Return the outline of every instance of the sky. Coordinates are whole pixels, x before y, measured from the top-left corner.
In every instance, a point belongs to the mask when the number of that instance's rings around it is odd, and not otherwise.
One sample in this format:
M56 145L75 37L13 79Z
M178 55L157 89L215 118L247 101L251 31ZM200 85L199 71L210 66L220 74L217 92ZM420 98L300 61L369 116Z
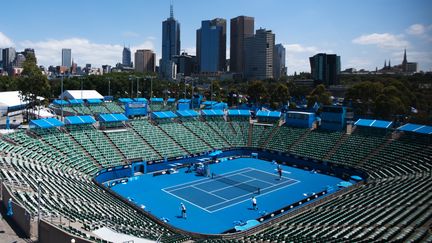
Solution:
M196 33L202 21L219 17L227 19L227 57L229 57L229 19L242 15L255 17L255 29L262 28L272 30L276 37L276 43L282 43L286 49L286 61L289 74L305 71L310 72L308 57L321 52L340 55L342 70L349 68L372 70L383 67L385 60L391 60L392 65L401 64L403 57L403 52L406 47L409 62L419 62L419 70L432 71L432 1L428 0L248 0L173 0L174 16L181 24L181 49L195 55ZM56 0L29 1L25 0L1 1L0 48L14 46L19 52L26 48L34 48L40 66L61 65L61 48L71 48L73 60L81 66L89 63L97 67L105 64L114 65L121 61L123 45L130 46L133 52L138 49L154 49L159 60L161 52L162 21L169 17L170 0L76 0L72 1Z

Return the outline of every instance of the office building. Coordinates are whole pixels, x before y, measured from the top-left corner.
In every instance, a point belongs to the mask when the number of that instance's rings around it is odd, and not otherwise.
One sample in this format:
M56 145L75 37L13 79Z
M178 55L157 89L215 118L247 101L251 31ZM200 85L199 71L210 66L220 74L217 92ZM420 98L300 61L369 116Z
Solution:
M122 57L122 63L123 67L132 67L131 56L131 52L130 48L126 47L123 48Z
M275 36L271 30L262 29L258 29L253 37L248 37L245 41L245 64L246 78L250 80L251 79L256 79L261 80L266 79L273 78L273 56L275 41Z
M177 71L180 75L180 73L184 76L191 76L191 74L196 72L197 70L197 60L196 56L192 56L187 54L187 53L184 52L180 55L174 56L173 59L177 66Z
M147 72L155 72L155 66L156 56L154 52L150 50L137 50L135 53L135 71L138 72L142 73Z
M275 80L279 80L282 76L286 76L287 72L287 70L285 61L286 55L286 51L283 45L281 44L279 44L275 45L273 56L274 54L273 63L273 77Z
M3 66L3 50L4 49L0 48L0 68L4 67Z
M332 85L337 85L339 82L339 75L341 70L341 66L340 57L335 54L320 53L310 58L311 74L316 84L323 84L327 86Z
M217 18L215 19L202 21L201 28L197 30L197 58L200 72L211 72L226 71L226 20L221 18Z
M66 48L62 49L62 66L69 68L72 66L72 60L71 49L64 49Z
M163 21L162 26L162 58L160 64L160 73L163 78L167 78L172 79L173 75L172 71L173 69L172 57L180 54L180 24L174 17L173 11L173 7L171 4L170 9L170 17Z
M13 62L14 62L16 57L16 53L15 48L11 47L7 48L4 48L2 51L2 57L3 69L8 72L12 70L13 66Z
M239 16L230 20L230 72L240 73L245 74L245 42L246 38L252 37L254 34L254 18L245 16Z

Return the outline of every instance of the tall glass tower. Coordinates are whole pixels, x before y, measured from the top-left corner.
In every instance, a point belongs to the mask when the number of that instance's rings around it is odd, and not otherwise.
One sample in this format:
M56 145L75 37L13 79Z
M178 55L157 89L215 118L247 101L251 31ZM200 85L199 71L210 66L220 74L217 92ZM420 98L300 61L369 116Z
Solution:
M169 78L173 76L172 70L174 70L172 67L173 63L172 61L172 57L180 54L180 24L174 17L173 10L173 6L171 3L170 8L170 17L163 21L162 26L162 57L160 67L161 74L163 78Z

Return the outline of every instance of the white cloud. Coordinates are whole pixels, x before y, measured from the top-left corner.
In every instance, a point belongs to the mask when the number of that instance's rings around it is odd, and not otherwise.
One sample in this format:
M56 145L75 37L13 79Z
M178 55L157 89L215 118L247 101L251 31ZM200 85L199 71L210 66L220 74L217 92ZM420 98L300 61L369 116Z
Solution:
M182 48L182 52L184 50L188 55L192 55L192 56L196 55L196 47L185 47L187 48Z
M51 65L61 65L61 48L72 48L72 57L78 65L83 66L87 63L91 63L92 66L99 67L105 64L114 65L119 62L121 62L123 45L115 44L94 43L87 39L83 38L71 38L62 40L50 39L36 42L28 40L20 43L21 48L34 48L38 59L38 63L46 66ZM153 41L147 40L145 42L139 45L131 47L133 53L136 49L154 49ZM132 52L132 60L133 58L133 54Z
M319 53L333 53L333 50L327 50L314 46L307 46L300 44L294 43L296 44L283 44L286 50L286 65L288 69L288 74L292 74L295 72L299 73L300 72L310 72L310 68L309 57Z
M407 33L413 35L421 35L425 33L427 28L427 27L423 26L425 25L419 24L414 24L412 25L407 29L406 30Z
M140 34L135 32L130 31L126 31L122 33L122 36L128 38L135 38L140 36Z
M404 40L402 35L395 35L388 33L375 33L367 35L363 35L352 40L352 43L356 44L365 45L375 45L381 48L393 49L394 48L403 48L409 46L409 42L405 40Z
M284 46L286 50L286 52L299 53L316 53L318 52L318 48L313 46L303 46L300 44L285 44Z
M0 32L0 48L5 48L14 46L14 44L12 40L4 34L5 33Z
M343 61L342 63L344 67L341 69L343 70L347 68L355 68L359 70L362 69L366 69L366 70L372 66L372 63L370 59L360 58L354 58L347 60L346 65Z

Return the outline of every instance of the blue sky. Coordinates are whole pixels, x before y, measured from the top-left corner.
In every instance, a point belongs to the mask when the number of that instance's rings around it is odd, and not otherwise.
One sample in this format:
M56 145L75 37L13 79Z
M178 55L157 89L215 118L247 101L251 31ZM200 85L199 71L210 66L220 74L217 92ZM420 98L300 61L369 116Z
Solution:
M228 20L239 15L255 16L255 29L261 27L272 30L276 35L276 43L281 43L286 47L288 72L310 71L308 57L320 52L335 53L341 56L343 69L351 67L373 70L382 67L385 59L391 59L392 64L402 63L403 48L407 47L408 61L418 62L421 70L432 71L432 1L426 0L297 0L174 0L174 15L181 25L181 47L191 54L195 53L196 32L202 20L220 17ZM59 65L61 61L61 48L72 48L72 56L77 63L82 66L90 62L95 66L120 62L123 44L130 45L133 50L144 48L154 49L159 59L161 55L161 22L169 16L169 0L124 0L86 0L64 1L44 0L38 1L15 0L0 2L2 19L0 23L0 47L14 46L19 50L29 47L35 49L40 65ZM229 34L226 41L229 52Z

